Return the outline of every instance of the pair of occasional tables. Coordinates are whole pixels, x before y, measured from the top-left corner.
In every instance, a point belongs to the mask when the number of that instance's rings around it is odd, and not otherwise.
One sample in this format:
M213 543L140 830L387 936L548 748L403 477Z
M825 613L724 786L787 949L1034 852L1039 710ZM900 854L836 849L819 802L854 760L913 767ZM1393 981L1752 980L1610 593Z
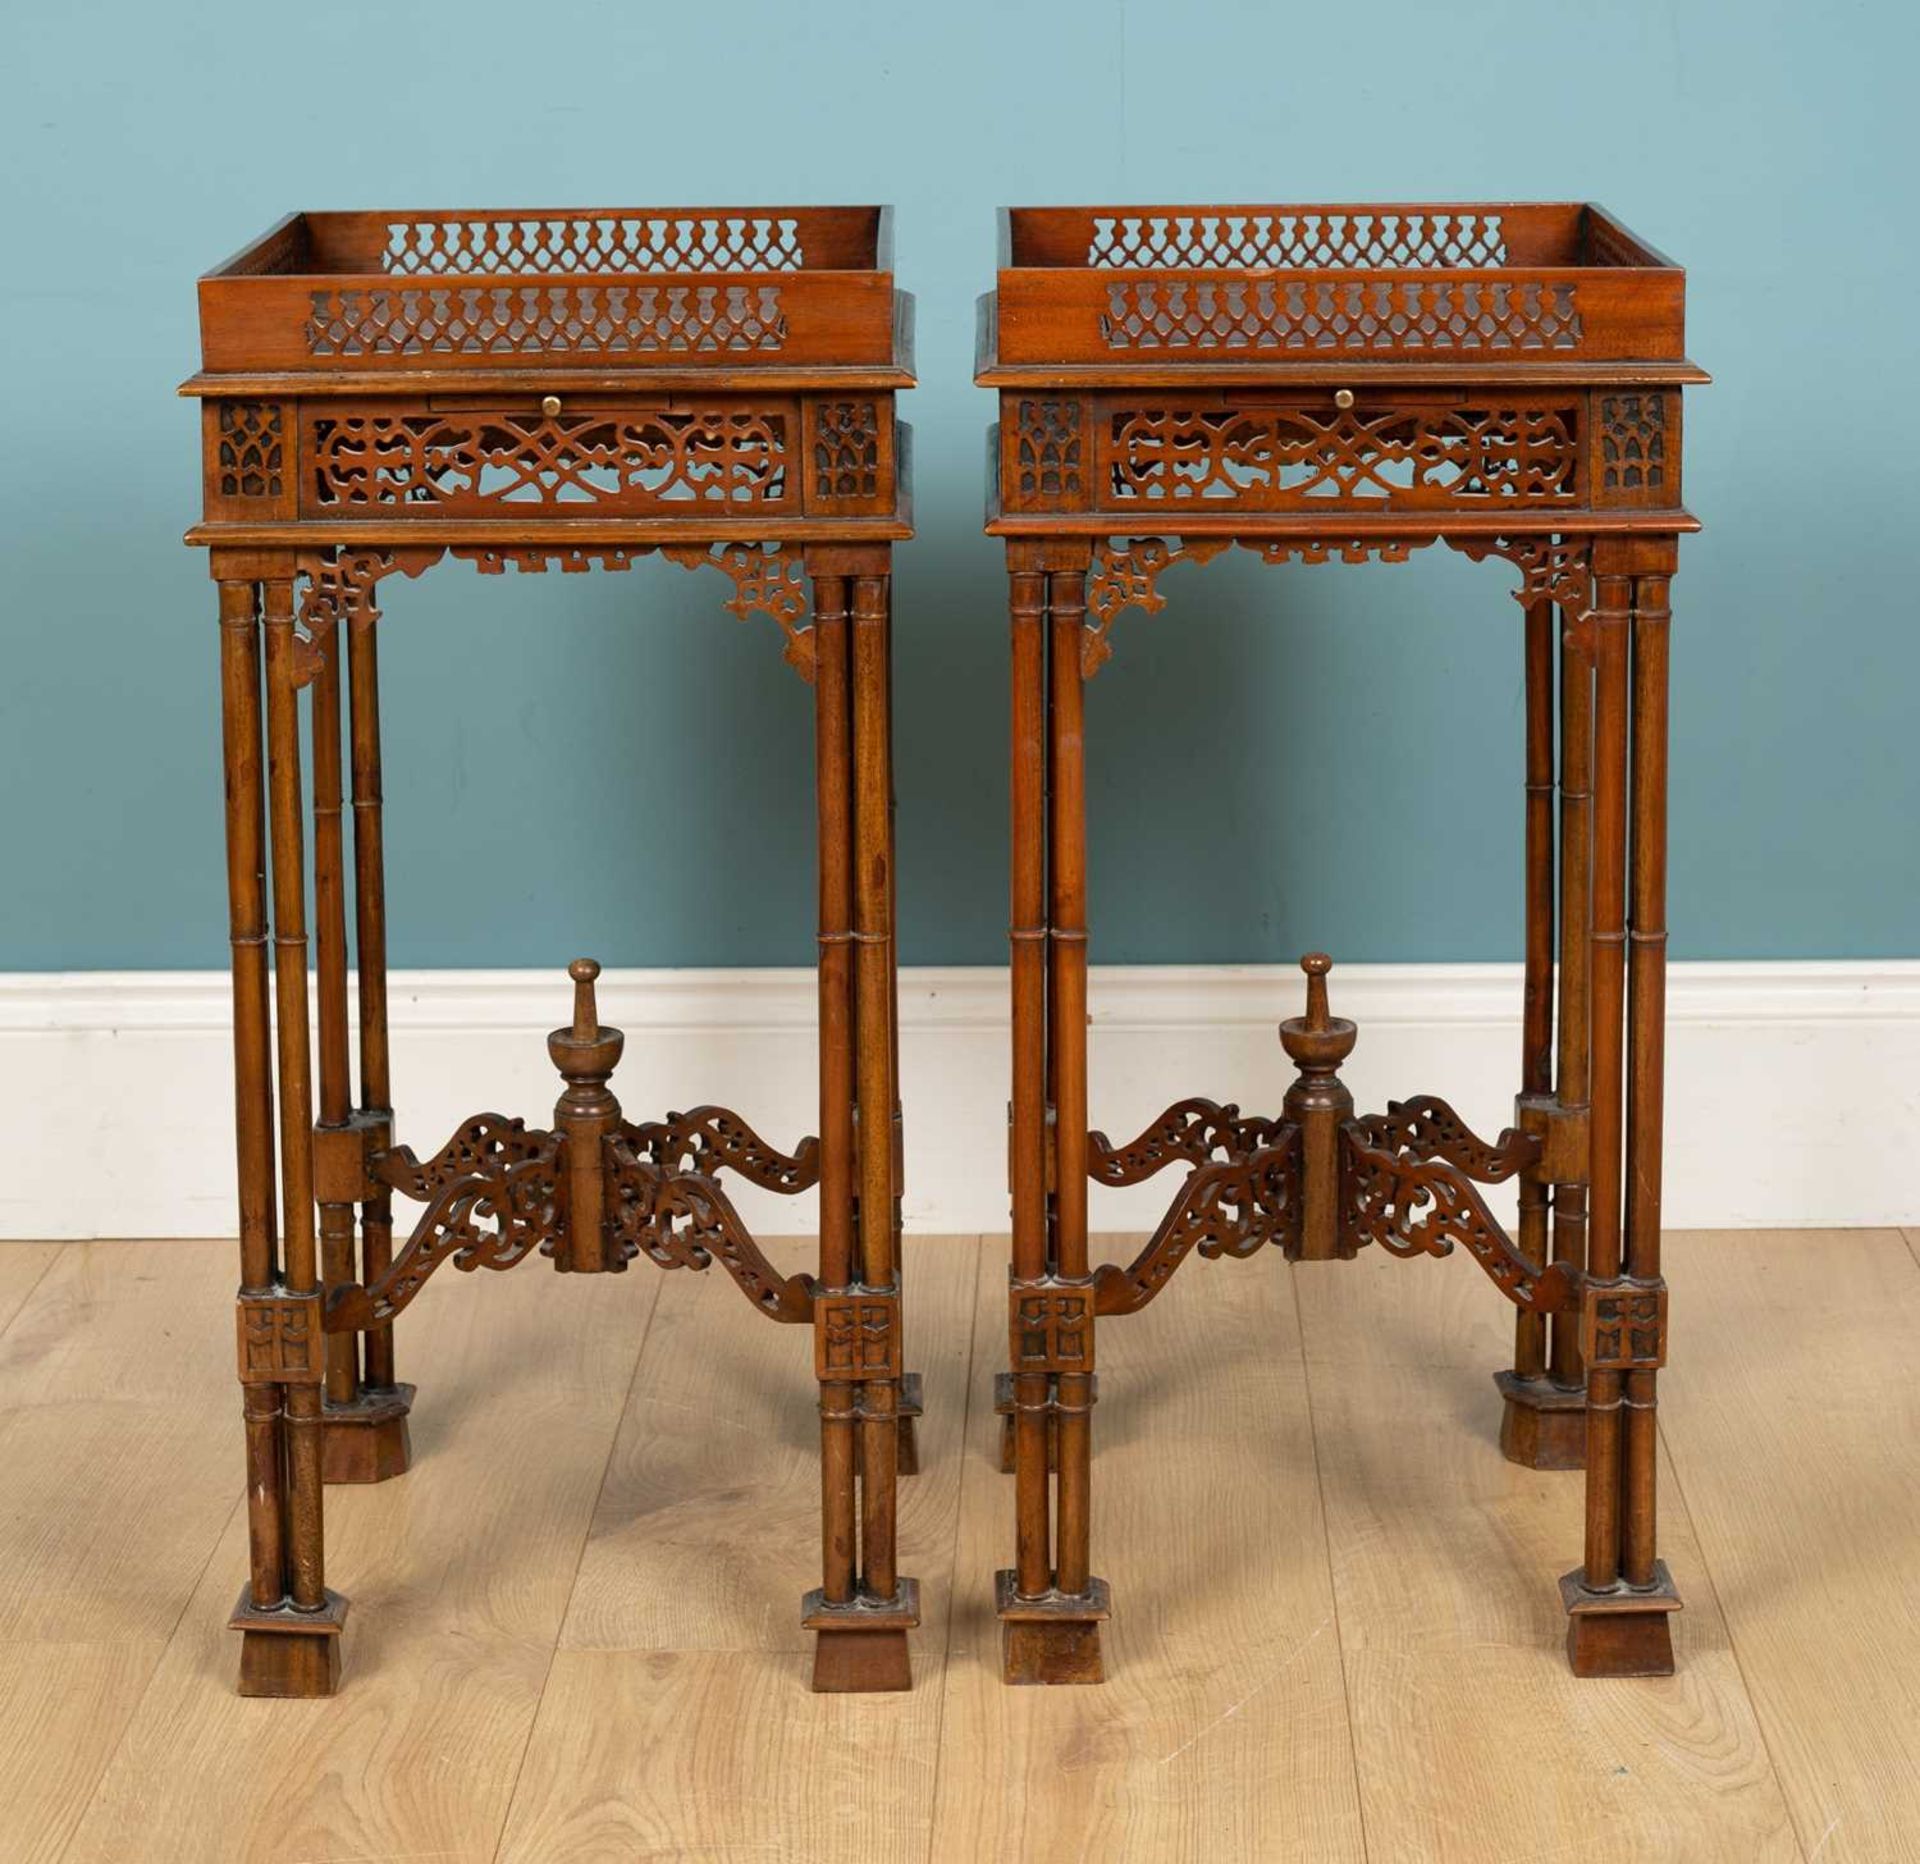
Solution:
M394 1322L442 1263L502 1270L538 1253L567 1273L720 1265L765 1318L810 1328L820 1416L822 1583L802 1601L818 1690L906 1688L918 1589L898 1568L897 1482L915 1469L920 1383L903 1356L890 553L911 535L908 439L894 397L912 384L911 299L895 289L887 209L753 209L294 214L201 280L204 521L192 529L218 587L234 1014L241 1284L236 1313L247 1454L250 1575L236 1608L243 1694L321 1697L337 1688L346 1603L324 1579L323 1488L402 1475L411 1454ZM996 1581L1008 1682L1098 1682L1110 1589L1093 1570L1090 1528L1096 1325L1146 1306L1187 1257L1470 1253L1517 1311L1500 1444L1515 1462L1587 1471L1584 1561L1560 1581L1577 1674L1664 1674L1677 1595L1655 1544L1655 1386L1668 1335L1660 1242L1669 585L1682 532L1680 391L1708 379L1683 356L1684 274L1596 206L1017 209L1003 215L997 290L984 301L978 381L1000 397L987 530L1005 541L1013 638L1009 1361L996 1392L1014 1497L1013 1563ZM1359 1114L1339 1074L1358 1032L1332 1012L1326 955L1307 956L1305 1009L1279 1027L1292 1078L1270 1116L1188 1096L1121 1145L1090 1127L1083 705L1125 609L1159 610L1164 573L1240 547L1267 562L1397 561L1435 541L1518 572L1524 682L1524 996L1515 1125L1486 1140L1430 1094ZM733 613L768 616L813 701L818 849L819 1132L783 1148L722 1106L631 1120L611 1088L624 1038L598 1019L593 961L572 962L570 1016L546 1038L559 1089L549 1123L481 1111L425 1157L397 1139L387 1023L378 585L452 558L485 573L628 568L649 555L720 575ZM728 1180L820 1197L818 1274L776 1272L728 1197ZM1164 1218L1130 1262L1091 1262L1087 1190L1165 1173L1178 1181ZM1482 1190L1512 1182L1519 1208L1509 1235Z

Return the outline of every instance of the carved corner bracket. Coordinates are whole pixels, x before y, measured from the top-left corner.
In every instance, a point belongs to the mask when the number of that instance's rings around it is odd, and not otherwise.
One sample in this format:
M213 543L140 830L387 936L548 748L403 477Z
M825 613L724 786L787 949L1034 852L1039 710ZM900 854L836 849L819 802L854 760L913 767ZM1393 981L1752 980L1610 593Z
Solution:
M807 625L809 598L802 553L797 545L717 544L539 546L535 545L456 545L449 554L486 574L502 574L510 567L524 573L541 573L554 566L564 573L581 573L595 567L623 571L656 551L685 568L714 567L730 577L735 593L725 607L742 620L759 610L774 617L785 638L784 657L810 684L814 676L813 637ZM450 551L444 546L361 547L341 545L299 554L296 573L305 579L294 636L295 686L307 686L321 669L336 625L368 626L380 617L373 593L380 579L396 571L416 578Z
M1082 676L1091 677L1111 656L1111 630L1120 613L1132 606L1152 615L1166 606L1157 586L1161 574L1178 562L1208 563L1235 544L1271 564L1292 561L1314 564L1328 562L1405 561L1412 549L1434 540L1430 537L1378 538L1345 538L1336 534L1322 537L1116 537L1095 539L1088 585L1088 613L1095 618L1082 645Z
M294 686L306 686L319 673L338 625L367 626L380 617L373 593L380 578L397 571L413 579L440 560L445 551L441 546L362 548L342 545L298 555L297 574L305 579L294 631Z
M1571 612L1577 624L1592 606L1592 541L1584 537L1558 537L1534 534L1510 537L1449 536L1444 539L1449 547L1477 562L1499 555L1514 564L1521 573L1521 587L1513 593L1524 607L1546 598Z
M722 543L710 545L663 545L662 554L688 570L712 566L731 578L736 592L725 607L743 621L756 611L770 614L779 625L785 638L784 657L810 685L814 678L814 642L811 629L803 625L810 609L802 551L797 545Z
M1401 562L1414 550L1440 540L1476 562L1498 555L1519 568L1522 584L1515 597L1524 605L1548 598L1581 619L1591 606L1591 539L1545 535L1461 536L1428 532L1395 537L1344 537L1337 533L1314 537L1105 537L1094 540L1088 586L1089 625L1082 646L1082 677L1091 677L1112 655L1111 633L1118 616L1130 606L1152 615L1166 606L1158 580L1173 564L1209 562L1234 544L1268 563Z

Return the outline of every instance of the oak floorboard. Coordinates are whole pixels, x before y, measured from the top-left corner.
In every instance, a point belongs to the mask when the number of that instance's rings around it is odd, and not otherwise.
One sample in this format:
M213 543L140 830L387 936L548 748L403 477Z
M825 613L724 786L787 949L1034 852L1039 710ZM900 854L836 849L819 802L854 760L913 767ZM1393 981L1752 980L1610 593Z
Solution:
M1005 1239L988 1239L980 1289L933 1859L1313 1860L1325 1864L1364 1856L1292 1290L1278 1258L1189 1263L1146 1311L1098 1324L1101 1397L1094 1415L1093 1569L1113 1584L1115 1613L1104 1639L1108 1681L1101 1687L1005 1687L991 1577L1012 1559L1012 1478L999 1473L990 1381L1006 1359ZM1094 1253L1126 1260L1141 1239L1106 1239Z
M814 1696L807 1687L812 1639L799 1625L799 1595L819 1579L818 1414L809 1333L757 1319L719 1276L675 1277L665 1291L638 1371L500 1852L502 1860L765 1857L831 1864L926 1857L938 1760L944 1664L979 1239L969 1238L909 1238L905 1266L907 1363L925 1379L920 1475L901 1481L900 1570L921 1580L923 1625L911 1638L915 1686L909 1694ZM768 1246L783 1272L804 1265L804 1245Z
M1676 1347L1661 1389L1664 1432L1756 1709L1807 1855L1823 1864L1880 1864L1920 1859L1920 1392L1920 1266L1894 1231L1693 1233L1668 1249Z
M1374 1248L1353 1260L1295 1267L1351 1723L1372 1858L1526 1864L1557 1858L1753 1864L1802 1856L1702 1558L1664 1459L1662 1549L1688 1607L1675 1620L1677 1674L1670 1679L1576 1680L1567 1667L1557 1576L1578 1564L1582 1543L1582 1474L1530 1471L1505 1462L1498 1450L1499 1401L1489 1376L1511 1352L1512 1311L1470 1259L1396 1261ZM1715 1322L1704 1314L1675 1328L1684 1343Z
M811 1328L771 1323L753 1313L724 1274L669 1277L624 1416L560 1641L563 1649L808 1651L813 1637L800 1627L799 1599L820 1580L819 1430ZM919 1426L922 1474L900 1482L900 1570L921 1580L923 1627L914 1640L916 1659L943 1640L979 1238L908 1238L903 1286L907 1368L922 1373L926 1413ZM807 1268L813 1246L784 1240L765 1247L782 1274Z
M232 1378L232 1246L169 1242L75 1242L0 1248L0 1310L10 1314L0 1338L0 1731L0 1857L57 1858L84 1812L234 1506L240 1458L237 1390Z
M56 1257L67 1244L55 1242L10 1241L0 1243L0 1335L4 1332L28 1297L51 1267Z
M400 1373L420 1386L413 1421L414 1468L387 1484L328 1489L328 1583L351 1599L340 1693L325 1702L246 1701L233 1692L239 1644L224 1624L246 1572L244 1513L237 1507L66 1855L69 1860L266 1864L376 1858L491 1859L497 1842L658 1284L654 1275L554 1276L530 1264L508 1286L497 1274L441 1274L398 1323Z

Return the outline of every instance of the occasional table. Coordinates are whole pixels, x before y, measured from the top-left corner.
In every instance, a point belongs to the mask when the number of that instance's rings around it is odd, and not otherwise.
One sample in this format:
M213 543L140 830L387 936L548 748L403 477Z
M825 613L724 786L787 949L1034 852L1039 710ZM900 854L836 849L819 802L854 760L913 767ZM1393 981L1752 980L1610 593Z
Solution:
M244 1397L251 1573L236 1609L243 1694L317 1697L335 1690L346 1601L324 1583L323 1483L384 1480L406 1470L412 1387L398 1380L393 1323L441 1264L503 1270L537 1253L569 1273L720 1265L761 1315L812 1329L821 1421L823 1583L804 1600L819 1690L905 1688L918 1587L896 1569L896 1475L912 1464L918 1380L902 1373L890 713L890 546L910 535L906 430L895 422L895 392L911 385L911 301L893 287L889 210L759 208L293 214L199 281L203 367L181 391L201 400L205 515L186 541L207 548L219 602L234 1016L241 1279L237 1344ZM819 1133L783 1151L721 1106L628 1120L610 1086L624 1037L598 1020L593 960L573 962L571 1016L546 1039L560 1090L550 1124L478 1112L424 1157L397 1141L389 1058L376 589L451 557L481 572L625 569L655 553L685 569L718 571L735 615L771 617L789 663L813 688L819 833ZM819 1275L782 1275L769 1264L727 1195L729 1175L780 1194L819 1190ZM302 711L311 767L315 1018L310 1031ZM445 689L387 695L389 717L448 701ZM584 744L577 807L601 810ZM358 969L357 1033L349 997L349 921ZM394 1197L418 1207L395 1244ZM609 816L606 859L627 845Z
M1096 1321L1144 1308L1188 1255L1246 1257L1271 1244L1292 1260L1468 1250L1517 1311L1514 1365L1500 1374L1505 1454L1525 1465L1586 1468L1585 1560L1560 1581L1572 1668L1584 1676L1668 1673L1675 1586L1655 1550L1655 1383L1666 1353L1667 1294L1660 1272L1669 603L1679 535L1699 527L1681 505L1681 390L1709 379L1683 353L1684 273L1597 206L1503 205L1015 209L1003 214L997 291L984 300L978 381L1000 395L988 532L1006 540L1012 626L1012 1020L1010 1369L999 1392L1016 1498L1015 1565L997 1578L1009 1682L1098 1682L1110 1588L1092 1571L1089 1527ZM1359 1115L1339 1073L1358 1032L1330 1011L1327 955L1306 956L1306 1012L1280 1025L1293 1079L1272 1116L1184 1097L1125 1144L1089 1129L1083 687L1108 658L1124 610L1159 611L1165 572L1240 548L1269 563L1396 562L1434 541L1518 572L1524 685L1524 993L1515 1126L1487 1141L1430 1094ZM1171 1169L1179 1182L1164 1219L1130 1263L1089 1261L1088 1184L1132 1185ZM1479 1188L1517 1182L1518 1227L1508 1235Z

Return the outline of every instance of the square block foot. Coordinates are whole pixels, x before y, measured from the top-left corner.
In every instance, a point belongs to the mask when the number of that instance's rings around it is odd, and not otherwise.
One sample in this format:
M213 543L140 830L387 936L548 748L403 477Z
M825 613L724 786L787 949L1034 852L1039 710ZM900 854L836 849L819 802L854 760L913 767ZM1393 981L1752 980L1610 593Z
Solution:
M1578 1677L1644 1677L1672 1675L1675 1669L1669 1615L1683 1607L1664 1562L1655 1562L1653 1585L1641 1589L1622 1585L1601 1593L1587 1589L1581 1569L1561 1577L1560 1586L1563 1602L1569 1614L1567 1649L1571 1668Z
M907 1632L919 1624L919 1589L917 1580L903 1577L893 1600L877 1600L863 1596L844 1603L828 1603L819 1588L809 1592L803 1601L803 1627L817 1632L812 1687L816 1693L864 1693L907 1690L912 1686Z
M822 1630L817 1634L811 1685L813 1693L874 1693L910 1690L912 1684L908 1638L905 1630L877 1631Z
M323 1409L323 1480L328 1484L372 1484L403 1474L410 1466L409 1412L416 1388L409 1383L382 1390L365 1390L349 1405L326 1404Z
M237 1693L248 1697L306 1699L330 1697L337 1692L340 1674L340 1635L348 1608L347 1599L327 1591L325 1605L316 1611L300 1611L288 1605L266 1609L255 1606L244 1590L228 1624L244 1633Z
M1003 1570L996 1574L996 1608L1002 1624L1003 1680L1010 1685L1100 1684L1105 1677L1099 1626L1111 1614L1111 1591L1104 1580L1091 1577L1084 1595L1049 1594L1036 1600L1018 1596L1013 1571Z
M994 1382L994 1409L1001 1419L999 1431L999 1466L1001 1473L1013 1473L1015 1466L1015 1435L1012 1373L1004 1372L996 1375ZM1046 1431L1047 1465L1049 1473L1058 1472L1058 1415L1049 1414ZM1099 1394L1099 1374L1091 1375L1089 1403L1097 1403Z
M901 1377L896 1409L898 1424L897 1474L902 1477L917 1475L920 1471L917 1443L917 1422L924 1410L922 1374L907 1371ZM855 1433L855 1474L864 1474L864 1439L860 1433Z
M1507 1370L1493 1375L1504 1401L1500 1438L1501 1451L1508 1460L1533 1469L1574 1470L1585 1468L1586 1410L1584 1388L1563 1388L1545 1379L1524 1379Z

